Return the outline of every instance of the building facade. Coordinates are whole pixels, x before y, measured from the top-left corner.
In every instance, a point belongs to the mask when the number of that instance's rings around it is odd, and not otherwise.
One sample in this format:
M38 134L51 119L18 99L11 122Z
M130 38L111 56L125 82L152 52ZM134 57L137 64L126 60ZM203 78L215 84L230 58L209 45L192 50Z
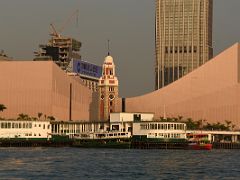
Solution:
M90 90L85 86L79 77L70 77L58 66L53 61L0 61L0 79L1 83L0 90L0 104L3 104L8 108L1 113L0 116L4 118L17 118L20 113L29 115L31 117L37 117L39 112L46 116L53 116L56 120L65 121L95 121L98 117L98 110L97 93Z
M150 112L154 113L154 118L158 119L165 116L170 118L182 116L184 118L191 118L194 120L205 120L210 123L225 123L226 120L230 121L234 124L236 129L240 129L240 51L240 44L238 43L223 52L193 71L177 81L176 81L165 87L153 92L137 97L127 98L118 105L117 111L121 111L123 105L125 108L125 112Z
M155 77L155 88L156 90L165 86L187 74L203 64L207 61L212 58L213 51L212 46L212 22L213 0L156 0L155 40L156 54Z
M115 65L113 59L109 54L105 59L102 69L102 75L99 80L99 114L100 120L108 121L110 118L110 113L115 112L116 106L116 100L118 97L118 80L116 76L115 69Z

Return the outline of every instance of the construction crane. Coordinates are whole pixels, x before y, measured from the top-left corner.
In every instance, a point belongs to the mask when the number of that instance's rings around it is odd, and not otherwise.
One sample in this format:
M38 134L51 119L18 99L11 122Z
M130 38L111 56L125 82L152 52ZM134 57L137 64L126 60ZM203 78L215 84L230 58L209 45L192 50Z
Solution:
M58 37L62 36L60 35L68 24L71 22L74 17L76 17L76 24L78 27L78 18L79 10L77 10L79 9L75 10L63 24L59 31L57 31L52 22L50 25L51 27L53 32L50 34L52 36Z
M51 23L50 25L53 31L50 35L56 37L60 37L60 35L57 31L53 24Z

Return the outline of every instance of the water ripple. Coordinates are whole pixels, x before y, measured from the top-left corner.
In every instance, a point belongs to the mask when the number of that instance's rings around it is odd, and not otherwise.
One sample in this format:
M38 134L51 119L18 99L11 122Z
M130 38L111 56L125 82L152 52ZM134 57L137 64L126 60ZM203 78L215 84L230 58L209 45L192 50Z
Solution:
M139 180L172 179L240 179L240 151L236 150L224 150L202 151L167 150L146 150L98 149L59 148L0 148L0 179L24 180L33 179L52 179L50 180L69 179L73 180L76 179L102 180L123 179L130 180L135 179Z

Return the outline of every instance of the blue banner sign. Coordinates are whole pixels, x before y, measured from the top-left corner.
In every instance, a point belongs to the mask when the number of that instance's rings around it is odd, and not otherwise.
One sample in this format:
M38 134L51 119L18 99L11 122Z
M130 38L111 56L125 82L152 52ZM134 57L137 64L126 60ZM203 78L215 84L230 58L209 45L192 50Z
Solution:
M102 75L102 67L94 64L92 64L82 60L73 60L73 72L76 73L84 75L93 77L98 78L100 78Z

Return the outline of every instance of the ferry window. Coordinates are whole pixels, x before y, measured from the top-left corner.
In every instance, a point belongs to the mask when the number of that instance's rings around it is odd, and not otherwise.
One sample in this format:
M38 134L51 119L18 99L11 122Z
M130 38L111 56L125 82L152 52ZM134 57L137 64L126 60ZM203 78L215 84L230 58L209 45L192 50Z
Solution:
M41 127L41 124L39 124L39 127Z
M33 135L36 136L36 134Z
M164 127L162 123L161 125L161 129L164 129Z
M29 128L32 128L32 123L29 123Z
M158 129L160 129L160 124L158 124Z
M19 128L22 128L22 124L20 122L19 124Z
M11 123L9 121L8 125L8 129L12 128L11 127Z
M27 132L25 135L26 136L28 136Z
M28 123L26 123L26 128L28 128Z
M39 135L40 136L41 136L40 132Z
M119 130L119 125L112 125L112 130Z
M12 123L12 128L14 128L14 123Z
M35 124L34 127L37 127L37 124Z
M43 124L43 129L45 129L45 124Z
M50 126L50 125L48 125L47 127L49 130Z
M157 124L155 124L155 129L157 129Z
M1 124L1 128L4 128L3 125L2 121Z
M23 124L23 128L27 127L26 126L24 122Z
M32 133L30 133L29 136L32 136Z
M167 130L167 124L164 124L164 129Z

